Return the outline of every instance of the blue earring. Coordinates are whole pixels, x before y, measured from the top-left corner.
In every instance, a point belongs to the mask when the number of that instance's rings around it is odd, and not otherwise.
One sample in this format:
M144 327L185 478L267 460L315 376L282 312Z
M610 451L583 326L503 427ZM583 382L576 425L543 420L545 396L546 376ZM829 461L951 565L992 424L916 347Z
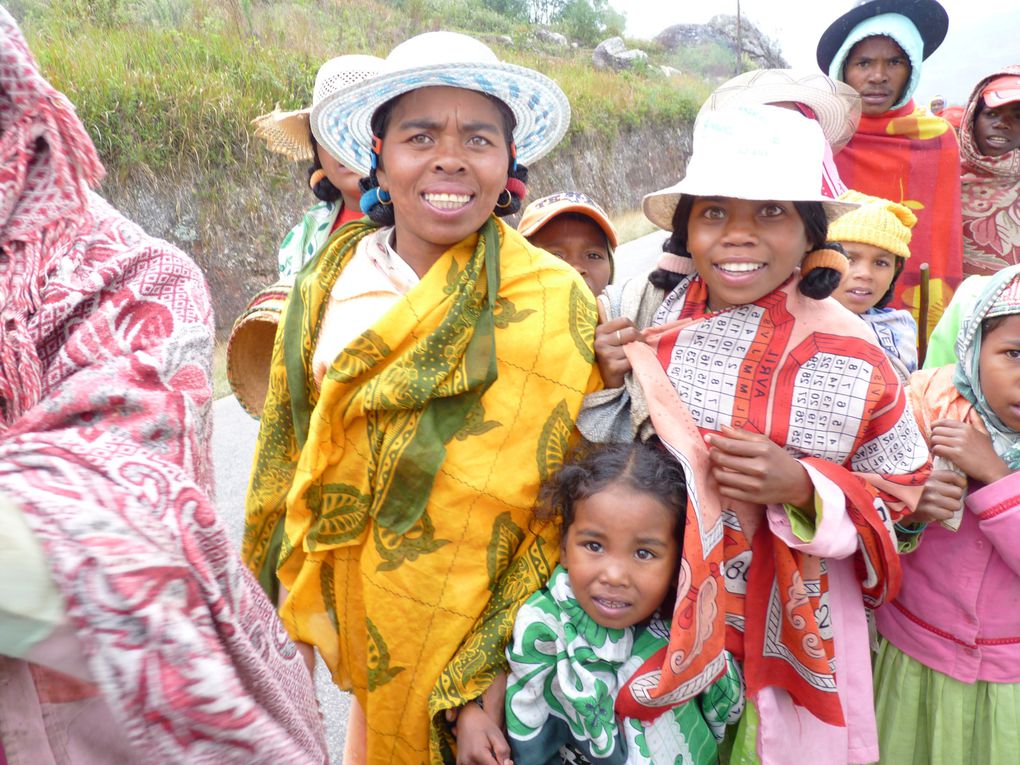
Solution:
M378 187L373 187L362 194L359 205L361 210L364 214L369 215L371 210L377 205L387 205L392 204L390 194Z

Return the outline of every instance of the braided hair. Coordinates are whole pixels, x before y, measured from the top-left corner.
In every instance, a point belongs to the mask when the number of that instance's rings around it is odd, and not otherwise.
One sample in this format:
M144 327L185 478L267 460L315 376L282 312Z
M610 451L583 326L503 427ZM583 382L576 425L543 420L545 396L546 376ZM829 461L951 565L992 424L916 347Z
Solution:
M505 217L516 213L521 209L528 179L528 168L516 161L516 149L513 142L513 131L516 126L516 119L507 105L499 99L485 93L480 93L495 104L500 113L503 123L503 130L510 156L508 166L508 181L507 186L494 208L493 213L499 217ZM392 204L387 203L381 196L386 193L380 189L375 165L370 170L369 175L359 181L362 197L361 207L363 212L376 223L383 226L392 226L395 220ZM392 111L401 96L397 96L380 106L373 115L371 123L373 135L383 140L387 131ZM505 205L501 203L503 199L509 200ZM375 162L379 161L379 156L375 154Z
M826 241L828 222L824 206L819 202L804 202L798 201L793 204L804 225L806 238L812 250L833 249ZM687 248L688 225L695 197L685 194L680 197L671 222L672 232L662 246L663 252L690 258ZM798 285L800 292L806 296L818 300L828 297L838 286L842 278L842 272L834 268L822 266L805 270ZM684 275L659 268L649 273L648 280L657 288L670 292L680 283Z

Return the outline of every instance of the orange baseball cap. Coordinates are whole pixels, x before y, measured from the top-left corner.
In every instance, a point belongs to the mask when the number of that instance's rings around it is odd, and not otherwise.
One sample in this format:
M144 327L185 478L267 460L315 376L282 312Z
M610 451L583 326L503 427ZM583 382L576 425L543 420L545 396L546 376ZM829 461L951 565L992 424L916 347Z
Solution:
M527 206L517 227L519 232L526 237L533 235L554 218L565 213L574 212L590 218L603 230L612 249L617 248L617 233L605 212L586 194L579 192L561 192L538 199Z
M986 105L991 108L996 108L1005 104L1020 101L1020 75L1003 75L990 81L982 91L982 97Z

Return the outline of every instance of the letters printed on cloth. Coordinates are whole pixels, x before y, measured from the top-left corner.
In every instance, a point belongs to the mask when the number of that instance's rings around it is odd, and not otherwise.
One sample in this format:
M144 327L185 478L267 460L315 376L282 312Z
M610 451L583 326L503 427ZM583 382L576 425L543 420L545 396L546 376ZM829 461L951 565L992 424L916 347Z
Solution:
M597 382L592 347L595 323L593 299L576 273L493 218L476 234L450 249L381 320L341 351L316 391L310 365L327 299L340 270L372 226L355 221L339 231L317 261L300 274L278 333L247 508L245 558L269 587L275 571L290 593L280 613L294 638L316 645L339 685L355 692L368 720L368 760L453 762L452 741L441 713L479 695L505 665L504 651L518 607L547 580L558 557L558 534L552 526L534 521L532 511L540 482L560 466L584 393Z
M963 259L959 173L960 155L955 133L946 121L917 107L911 102L877 117L862 116L857 132L835 159L841 178L849 188L900 203L910 208L917 217L910 245L911 255L898 279L892 307L908 309L917 320L920 303L920 264L927 263L930 268L928 331L929 335L962 279Z
M668 650L645 665L618 700L617 710L637 718L654 714L654 699L680 691L682 698L692 698L719 674L724 646L743 660L749 697L768 686L781 686L799 703L828 724L844 724L836 686L824 559L793 551L772 534L760 508L721 499L708 471L700 467L708 461L702 435L728 425L764 434L839 485L847 498L847 511L860 536L857 563L865 605L875 608L897 592L900 573L891 524L919 496L928 456L897 377L883 352L869 338L870 330L831 301L814 301L799 294L795 279L755 303L707 314L707 292L700 278L685 280L667 297L656 318L657 326L644 333L651 347L636 343L625 349L646 397L655 431L671 451L693 466L695 478L685 533L680 589ZM658 680L657 687L648 689L648 679Z

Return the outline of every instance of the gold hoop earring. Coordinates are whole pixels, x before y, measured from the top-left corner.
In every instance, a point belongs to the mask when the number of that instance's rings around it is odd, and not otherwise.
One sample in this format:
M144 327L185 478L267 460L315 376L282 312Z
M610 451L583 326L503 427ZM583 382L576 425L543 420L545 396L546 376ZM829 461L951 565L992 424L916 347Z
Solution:
M496 202L496 206L503 209L507 208L511 206L513 202L513 197L509 190L505 188L501 193ZM504 193L506 196L506 201L502 202L503 197Z
M378 192L378 199L379 203L383 206L392 206L392 199L390 194L386 191L380 188Z

